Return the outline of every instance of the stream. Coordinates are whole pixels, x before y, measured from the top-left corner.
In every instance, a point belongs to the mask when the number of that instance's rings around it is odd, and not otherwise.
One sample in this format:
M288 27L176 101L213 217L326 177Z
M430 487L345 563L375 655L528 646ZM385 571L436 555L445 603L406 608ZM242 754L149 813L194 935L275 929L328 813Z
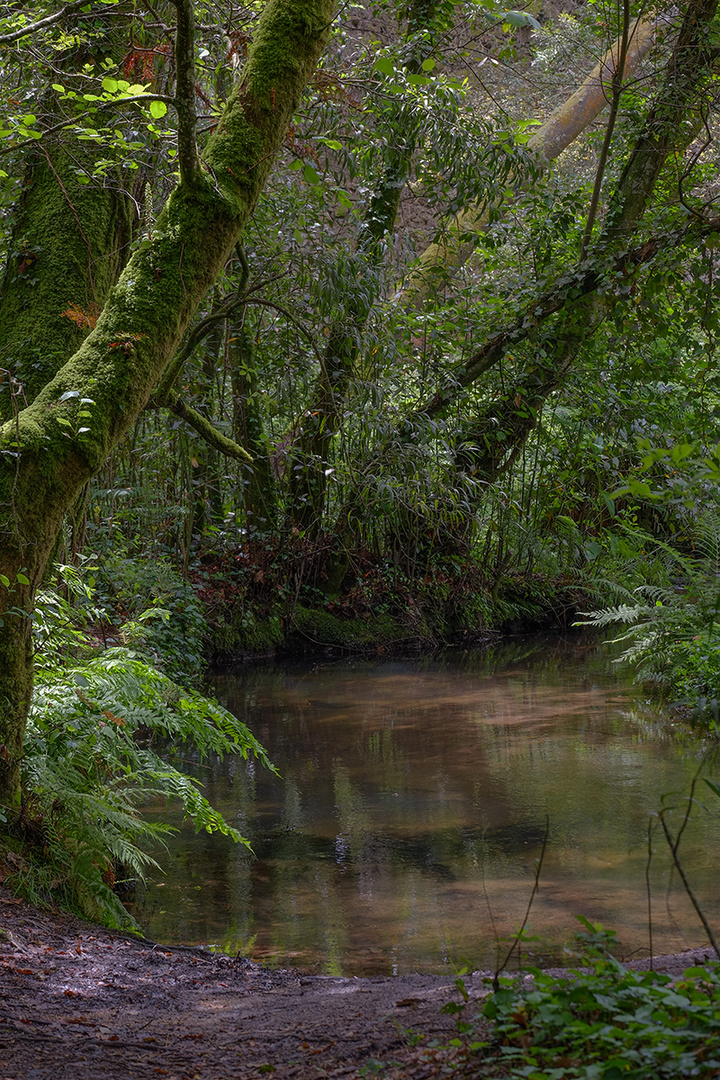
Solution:
M163 868L141 889L133 911L149 937L167 943L206 943L275 966L292 966L322 974L360 976L492 967L525 917L546 835L545 852L522 952L522 962L563 962L583 916L615 930L623 956L647 954L649 889L655 953L678 951L704 942L704 933L671 864L655 815L663 805L682 808L705 747L702 740L670 722L625 671L611 662L611 648L579 635L565 638L520 638L482 650L406 659L297 662L226 671L213 678L213 693L262 740L283 779L242 758L205 762L184 759L184 767L202 779L205 794L250 841L255 855L221 837L196 832L178 813L169 815L179 831L157 857ZM716 931L720 928L720 800L700 781L698 799L679 851L694 889ZM648 873L648 826L655 825ZM682 811L677 808L667 819L677 829ZM168 818L164 803L146 811Z

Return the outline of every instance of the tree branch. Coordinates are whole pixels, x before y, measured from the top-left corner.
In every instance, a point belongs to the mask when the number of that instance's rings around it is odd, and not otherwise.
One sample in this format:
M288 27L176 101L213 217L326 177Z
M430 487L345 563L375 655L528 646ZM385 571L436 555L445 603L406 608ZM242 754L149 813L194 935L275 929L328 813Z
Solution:
M617 275L627 275L639 267L651 261L659 252L696 242L720 230L720 218L715 218L703 224L702 228L692 225L673 234L667 234L649 239L639 247L623 253L602 269L592 267L580 270L557 283L553 289L531 301L511 324L499 331L488 340L461 366L451 375L446 386L438 391L430 401L416 410L408 418L409 422L422 416L436 417L455 399L461 390L473 384L495 365L510 347L521 343L546 320L564 309L570 309L576 302L593 294L602 283Z
M196 140L196 114L195 107L196 85L194 48L195 42L194 9L192 0L171 0L177 9L177 22L175 44L176 84L176 104L178 120L178 160L181 183L192 183L199 171L199 163Z
M83 7L87 7L91 0L73 0L75 1L67 4L54 14L20 28L16 31L0 35L0 45L9 44L25 36L31 35L56 23L67 15L76 11Z
M252 463L254 459L244 448L221 433L205 416L188 404L174 391L170 390L168 396L167 407L192 427L201 437L204 441L224 455L246 463Z

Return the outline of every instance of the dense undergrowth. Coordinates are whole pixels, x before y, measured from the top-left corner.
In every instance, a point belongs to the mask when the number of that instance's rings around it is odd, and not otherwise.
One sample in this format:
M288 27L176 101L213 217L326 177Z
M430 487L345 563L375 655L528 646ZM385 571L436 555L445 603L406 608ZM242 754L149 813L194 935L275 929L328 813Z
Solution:
M536 1080L654 1080L697 1077L706 1080L720 1073L720 967L718 963L688 968L679 979L653 970L632 970L612 957L613 933L581 919L587 931L577 937L583 947L574 964L561 977L530 968L523 978L502 977L484 1004L479 1017L472 1017L464 1000L459 1006L458 1037L453 1041L459 1051L458 1072L463 1076ZM461 977L457 987L467 995Z
M198 831L218 832L235 842L247 842L206 800L198 783L179 767L180 749L189 744L196 755L252 755L272 769L264 750L246 726L216 702L189 686L197 672L193 668L200 639L175 637L175 648L168 648L170 612L155 602L132 618L107 626L108 612L95 578L97 568L87 561L80 567L58 566L55 586L40 594L33 628L36 645L35 691L26 735L20 815L4 810L5 850L1 854L7 885L38 905L52 903L113 927L138 928L117 894L156 863L148 851L158 848L171 828L161 821L149 822L139 808L151 798L177 799ZM182 606L200 610L186 589L179 590Z

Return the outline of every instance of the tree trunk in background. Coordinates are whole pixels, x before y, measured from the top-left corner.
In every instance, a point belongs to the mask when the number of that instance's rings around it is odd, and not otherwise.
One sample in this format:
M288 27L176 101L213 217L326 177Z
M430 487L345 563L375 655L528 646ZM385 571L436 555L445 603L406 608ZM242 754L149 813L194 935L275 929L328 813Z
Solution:
M419 307L432 293L443 290L454 273L465 264L475 250L482 234L489 224L491 207L473 206L459 213L447 226L447 234L443 239L429 245L420 256L397 296L398 302ZM529 139L527 149L538 156L542 163L553 161L598 117L608 104L609 85L612 81L621 44L619 39L598 63L577 91L567 99ZM654 22L638 20L633 25L623 76L627 78L636 72L652 47L655 36Z
M258 378L255 363L253 337L246 322L240 326L229 329L229 349L233 399L233 438L248 450L253 458L252 463L241 465L242 487L239 500L244 510L246 531L249 538L271 531L277 522L278 512L277 485L271 467L268 444L265 437L258 393Z

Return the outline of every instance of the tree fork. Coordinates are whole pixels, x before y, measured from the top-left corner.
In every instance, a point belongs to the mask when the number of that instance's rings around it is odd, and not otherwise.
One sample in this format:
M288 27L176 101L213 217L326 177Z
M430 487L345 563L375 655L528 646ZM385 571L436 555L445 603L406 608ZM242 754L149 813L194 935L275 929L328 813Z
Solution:
M158 220L153 239L132 256L89 336L27 408L0 429L0 570L13 585L23 568L31 584L18 586L17 595L0 588L0 617L6 619L0 643L0 672L6 672L0 685L0 803L14 805L18 803L20 754L32 679L31 658L23 636L36 589L66 511L146 405L207 290L223 268L261 192L288 125L327 39L334 10L329 0L270 0L259 22L249 60L204 155L206 169L179 183ZM90 398L92 419L82 424L78 415L80 398ZM26 614L14 619L5 613L15 605Z

